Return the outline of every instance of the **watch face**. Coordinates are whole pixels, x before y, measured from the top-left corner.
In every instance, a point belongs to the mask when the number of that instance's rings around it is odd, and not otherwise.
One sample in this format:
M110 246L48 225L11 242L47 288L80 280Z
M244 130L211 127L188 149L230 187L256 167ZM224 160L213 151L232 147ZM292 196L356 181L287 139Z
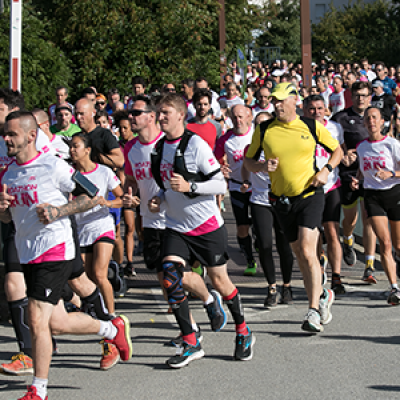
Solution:
M196 183L192 183L191 186L191 191L194 192L195 192L197 188L197 184Z

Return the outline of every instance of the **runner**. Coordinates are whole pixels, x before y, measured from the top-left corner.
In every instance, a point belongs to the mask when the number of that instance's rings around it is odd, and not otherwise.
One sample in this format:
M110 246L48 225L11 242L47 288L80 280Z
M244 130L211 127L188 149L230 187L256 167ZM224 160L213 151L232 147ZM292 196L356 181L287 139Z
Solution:
M180 368L192 361L204 357L204 352L190 322L188 301L182 288L182 278L186 264L190 265L197 260L206 267L214 288L222 295L232 315L236 325L236 344L234 356L236 360L250 360L253 355L252 348L255 342L255 338L245 322L239 293L227 274L227 236L223 221L215 200L215 195L224 193L226 189L223 176L209 146L196 135L189 135L184 127L187 111L186 105L182 97L176 94L168 94L159 101L158 110L161 128L166 134L166 141L158 146L152 157L152 167L153 177L163 189L149 201L149 211L158 212L165 203L166 211L166 229L164 237L163 258L164 286L174 313L181 330L183 339L183 346L175 357L170 358L166 363L173 368ZM207 307L208 314L222 313L225 317L220 329L225 325L226 319L219 296L215 296ZM187 145L180 155L177 149L182 140L188 140ZM203 176L202 181L197 181L196 176Z

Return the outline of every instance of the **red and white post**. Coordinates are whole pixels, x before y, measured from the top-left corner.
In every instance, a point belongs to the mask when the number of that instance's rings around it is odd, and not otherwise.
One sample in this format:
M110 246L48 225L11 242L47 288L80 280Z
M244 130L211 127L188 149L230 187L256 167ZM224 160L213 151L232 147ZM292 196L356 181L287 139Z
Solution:
M9 85L12 90L16 90L21 91L21 54L22 32L22 0L11 0L10 32L10 78Z

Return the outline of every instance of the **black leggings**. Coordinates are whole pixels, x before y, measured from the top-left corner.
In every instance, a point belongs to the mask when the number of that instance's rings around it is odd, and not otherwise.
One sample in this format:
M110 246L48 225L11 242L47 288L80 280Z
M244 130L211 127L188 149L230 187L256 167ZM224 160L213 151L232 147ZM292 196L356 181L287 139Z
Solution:
M293 264L293 254L289 243L284 234L275 212L271 206L267 206L251 203L251 212L254 229L256 234L259 251L260 262L264 272L264 274L269 285L276 284L276 279L275 268L272 251L273 244L272 229L274 226L276 245L280 259L280 266L284 285L285 284L289 284L291 280Z

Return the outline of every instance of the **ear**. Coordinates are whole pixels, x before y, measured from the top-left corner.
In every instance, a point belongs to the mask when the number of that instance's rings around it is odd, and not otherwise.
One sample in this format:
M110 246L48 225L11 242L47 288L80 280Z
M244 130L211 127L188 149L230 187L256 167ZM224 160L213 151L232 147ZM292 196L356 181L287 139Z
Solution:
M28 143L31 143L36 141L37 134L37 130L35 129L33 129L29 131L27 135L28 141Z

